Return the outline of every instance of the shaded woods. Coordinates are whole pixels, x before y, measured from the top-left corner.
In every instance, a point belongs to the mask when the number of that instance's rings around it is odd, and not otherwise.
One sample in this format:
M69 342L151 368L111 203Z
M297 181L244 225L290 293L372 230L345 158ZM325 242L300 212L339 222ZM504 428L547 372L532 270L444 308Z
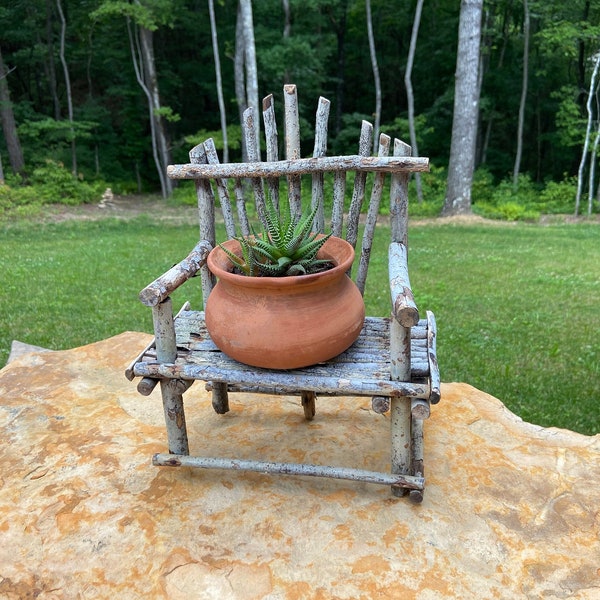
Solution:
M385 0L222 0L216 1L186 0L16 0L0 7L0 103L3 134L0 138L0 176L12 187L36 180L36 170L44 170L44 181L62 167L78 180L123 192L156 192L171 195L171 183L164 175L168 162L184 162L190 145L210 131L219 149L235 160L241 158L240 112L289 81L299 85L302 115L310 123L315 108L301 99L331 97L330 152L352 153L362 117L411 142L421 155L430 156L434 175L442 183L425 188L425 201L439 195L435 210L441 210L445 192L457 108L454 98L461 59L457 62L461 13L475 10L475 24L465 35L471 70L469 94L477 104L469 122L478 124L467 147L475 180L467 202L480 203L482 210L511 210L511 198L525 206L524 196L546 193L548 201L540 211L575 210L576 191L581 212L596 209L595 161L598 142L597 79L592 76L598 63L600 0L557 1L477 0L395 1ZM500 201L490 190L504 183Z

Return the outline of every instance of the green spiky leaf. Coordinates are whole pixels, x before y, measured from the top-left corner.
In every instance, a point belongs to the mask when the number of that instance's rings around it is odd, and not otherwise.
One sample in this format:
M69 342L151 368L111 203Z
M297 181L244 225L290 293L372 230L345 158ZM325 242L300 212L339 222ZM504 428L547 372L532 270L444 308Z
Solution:
M237 269L245 275L252 276L261 275L271 277L312 273L328 268L331 264L329 261L316 258L317 253L331 235L320 237L311 231L319 206L315 205L309 213L300 217L292 215L289 202L284 203L279 212L269 195L265 199L263 230L259 235L252 229L252 235L247 237L237 237L242 249L240 257L221 246Z

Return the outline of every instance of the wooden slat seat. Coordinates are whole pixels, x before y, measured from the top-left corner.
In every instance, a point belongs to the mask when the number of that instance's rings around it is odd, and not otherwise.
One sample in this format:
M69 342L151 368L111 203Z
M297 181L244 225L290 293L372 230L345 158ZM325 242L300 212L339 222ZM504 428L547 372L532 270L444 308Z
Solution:
M313 156L301 158L298 101L296 87L288 84L284 87L285 157L280 159L273 95L263 101L266 161L262 160L252 109L245 110L242 126L247 152L246 162L221 164L212 138L192 148L189 163L169 166L167 174L174 179L194 179L197 190L200 240L188 256L140 291L140 300L153 310L155 340L127 367L126 376L131 380L139 376L138 391L148 396L159 382L164 406L169 452L154 456L154 465L227 469L340 478L390 485L394 496L409 493L411 501L421 502L424 488L423 421L430 415L430 406L440 401L440 378L436 355L436 324L432 312L419 313L408 275L408 175L428 169L428 158L411 156L410 146L381 133L376 156L371 156L373 145L373 126L363 121L356 155L326 156L329 101L321 97L316 108ZM360 293L364 294L374 237L378 229L388 231L388 281L392 315L383 317L368 316L357 342L337 357L310 367L285 371L256 368L240 364L217 349L206 330L203 311L186 303L174 318L170 295L198 274L204 305L216 282L207 265L207 256L217 243L217 214L229 238L251 233L252 218L264 221L266 193L278 207L281 195L286 193L292 215L303 213L302 187L308 188L310 206L317 210L313 231L345 238L356 250L354 281ZM299 395L306 419L314 419L317 396L372 397L373 411L390 413L391 472L380 473L323 465L290 464L208 457L190 456L182 395L195 380L204 381L212 396L213 409L221 415L229 410L229 394L237 392L279 395ZM377 227L383 195L389 196L389 227ZM254 203L254 211L247 211L246 202ZM324 206L331 207L331 215L325 215Z
M294 394L299 389L311 389L320 395L395 396L430 399L432 395L430 376L430 355L436 353L427 330L435 325L423 318L411 331L411 383L391 380L389 344L390 318L367 317L359 338L349 349L331 360L303 369L276 371L247 366L228 357L217 348L207 332L202 311L183 310L175 319L177 354L175 362L166 364L158 362L155 347L147 348L133 367L133 376L156 378L167 378L228 383L231 391L262 392L273 394ZM439 400L439 391L433 391L433 404Z

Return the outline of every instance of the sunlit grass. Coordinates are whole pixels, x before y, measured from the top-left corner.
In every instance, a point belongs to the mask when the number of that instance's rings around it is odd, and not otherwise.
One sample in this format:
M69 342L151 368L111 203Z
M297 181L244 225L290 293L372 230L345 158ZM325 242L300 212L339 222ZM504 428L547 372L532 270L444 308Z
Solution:
M600 227L593 225L558 225L546 227L530 225L428 225L413 225L410 232L410 261L411 281L420 310L434 310L438 323L438 351L443 381L464 381L496 396L524 419L546 426L559 426L590 434L600 432L600 315ZM0 365L5 363L12 339L55 349L79 346L130 330L151 332L151 312L136 299L141 288L188 253L197 240L197 226L171 226L141 218L134 220L15 225L1 231L0 268L4 276L0 291ZM387 280L387 232L379 231L373 251L366 296L367 313L383 315L389 312ZM187 298L197 307L201 303L199 282L191 281L173 297L176 307Z

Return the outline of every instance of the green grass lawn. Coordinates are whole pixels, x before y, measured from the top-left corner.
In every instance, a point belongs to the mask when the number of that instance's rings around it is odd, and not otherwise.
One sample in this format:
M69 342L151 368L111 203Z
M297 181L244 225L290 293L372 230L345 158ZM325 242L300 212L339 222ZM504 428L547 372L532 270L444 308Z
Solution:
M566 225L457 225L437 223L410 227L410 279L420 308L434 310L438 323L438 354L443 382L464 381L501 399L509 408L524 419L545 426L560 426L587 434L600 433L600 226L591 224ZM0 291L0 364L4 364L13 339L54 349L73 348L129 330L151 332L151 313L136 298L141 288L188 253L197 240L197 227L157 224L144 217L128 221L110 220L41 225L26 222L1 229L0 268L4 276ZM367 313L383 315L389 312L386 247L388 235L381 231L374 248L366 295ZM192 280L173 298L176 307L186 298L198 307L201 301L199 284Z

